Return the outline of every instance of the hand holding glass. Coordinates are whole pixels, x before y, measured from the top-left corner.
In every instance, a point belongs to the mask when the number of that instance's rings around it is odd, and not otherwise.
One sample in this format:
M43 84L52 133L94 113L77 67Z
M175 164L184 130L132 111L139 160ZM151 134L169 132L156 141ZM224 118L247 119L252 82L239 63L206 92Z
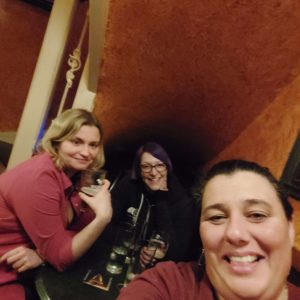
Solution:
M103 170L87 170L82 172L80 184L80 190L84 193L90 196L95 196L97 192L98 192L100 187L103 183L104 178L105 180L106 172Z
M141 254L140 258L141 262L141 265L147 268L150 267L154 266L157 261L162 260L165 256L168 250L169 244L169 239L167 234L163 232L155 231L152 235L146 247L143 248Z

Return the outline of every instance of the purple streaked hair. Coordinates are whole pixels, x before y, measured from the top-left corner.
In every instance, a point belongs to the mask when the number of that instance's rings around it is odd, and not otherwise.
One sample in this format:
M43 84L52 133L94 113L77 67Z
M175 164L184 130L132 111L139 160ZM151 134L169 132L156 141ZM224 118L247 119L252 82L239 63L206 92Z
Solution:
M140 163L141 157L144 152L150 153L153 156L161 161L165 164L166 164L168 172L172 172L173 166L172 168L172 163L169 156L163 147L158 144L154 142L148 142L139 147L141 148L137 150L133 163L131 173L131 178L136 180L141 178L140 169Z

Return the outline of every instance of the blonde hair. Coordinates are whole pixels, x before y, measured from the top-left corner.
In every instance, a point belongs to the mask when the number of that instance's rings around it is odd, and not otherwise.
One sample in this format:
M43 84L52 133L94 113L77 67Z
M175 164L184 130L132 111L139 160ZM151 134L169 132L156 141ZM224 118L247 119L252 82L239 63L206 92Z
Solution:
M69 109L66 110L53 120L49 128L46 132L40 143L39 148L39 152L47 152L51 155L54 162L57 167L62 170L65 166L63 161L58 152L58 145L62 142L66 140L70 139L79 131L82 126L86 125L90 126L94 126L98 128L100 135L99 153L98 153L96 158L89 168L90 169L99 169L103 166L105 161L103 145L103 131L102 127L100 123L94 115L88 111L83 109Z

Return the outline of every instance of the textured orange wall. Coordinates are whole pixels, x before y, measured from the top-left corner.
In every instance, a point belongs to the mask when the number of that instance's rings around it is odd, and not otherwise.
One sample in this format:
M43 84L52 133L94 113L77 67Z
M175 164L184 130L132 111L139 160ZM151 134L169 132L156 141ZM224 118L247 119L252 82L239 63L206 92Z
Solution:
M96 107L95 111L104 124L106 141L121 149L135 149L140 142L150 137L163 142L172 154L181 156L178 161L182 160L194 167L199 163L207 162L230 143L272 102L285 86L289 85L300 72L300 0L285 1L271 0L225 0L202 1L196 0L151 0L111 0L105 50L99 83Z

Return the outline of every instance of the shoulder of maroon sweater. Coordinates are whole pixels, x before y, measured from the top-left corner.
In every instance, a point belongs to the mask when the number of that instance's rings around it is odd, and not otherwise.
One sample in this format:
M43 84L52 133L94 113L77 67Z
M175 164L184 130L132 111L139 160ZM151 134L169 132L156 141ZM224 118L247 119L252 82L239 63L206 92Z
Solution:
M145 299L162 299L171 300L175 299L196 300L194 299L203 300L213 300L212 291L211 291L209 282L206 282L203 277L199 281L195 274L195 263L177 263L169 261L159 263L154 267L143 272L139 275L124 289L122 289L118 300Z
M39 154L41 155L36 155L20 163L12 168L1 174L0 178L0 182L5 190L10 184L14 184L18 179L18 184L23 183L30 181L34 176L39 177L42 169L46 172L52 172L55 167L49 155L43 154ZM20 178L23 180L19 180Z
M200 299L213 300L213 294L211 289L211 285L206 274L205 274L204 270L200 268L196 262L181 262L177 263L170 261L166 262L162 262L157 264L155 268L164 280L172 282L177 282L178 286L182 286L187 291L189 296L196 297Z
M6 175L17 173L24 173L29 172L35 170L43 170L54 171L58 171L49 153L41 153L35 155L28 159L18 164L14 167L6 171L5 174Z
M3 191L15 190L16 184L18 182L18 189L25 189L34 184L42 182L47 181L52 178L53 181L61 182L61 186L65 189L71 186L72 183L65 173L57 168L54 163L49 153L42 153L36 155L12 168L7 171L0 176L0 189Z
M145 271L141 274L143 278L144 277L153 277L151 278L159 277L163 279L163 280L167 282L169 281L173 281L176 277L176 280L180 280L180 282L188 281L191 283L196 280L195 274L194 271L193 263L187 262L176 263L172 261L164 261L166 262L161 262L156 265L155 267Z

